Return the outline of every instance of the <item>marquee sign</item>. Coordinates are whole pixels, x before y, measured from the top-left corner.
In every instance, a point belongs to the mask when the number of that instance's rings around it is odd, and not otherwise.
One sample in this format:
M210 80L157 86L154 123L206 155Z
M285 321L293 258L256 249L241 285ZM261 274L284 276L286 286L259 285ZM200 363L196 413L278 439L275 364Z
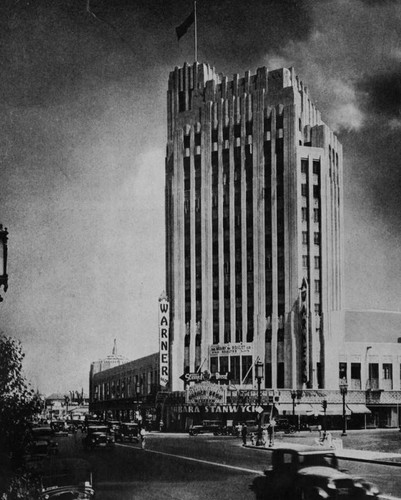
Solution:
M169 307L169 302L164 292L159 299L159 351L160 373L160 378L159 382L161 387L166 387L168 383L169 377Z
M217 344L209 346L209 352L211 356L222 355L246 354L252 354L253 350L253 343L235 343L231 344Z
M227 381L231 378L229 372L220 374L219 372L211 373L207 370L203 372L190 373L186 373L180 376L180 379L187 383L192 382L199 382L211 380L220 381L224 381L223 380Z
M203 405L226 404L226 387L208 382L202 382L195 385L189 387L186 391L186 403L190 404Z

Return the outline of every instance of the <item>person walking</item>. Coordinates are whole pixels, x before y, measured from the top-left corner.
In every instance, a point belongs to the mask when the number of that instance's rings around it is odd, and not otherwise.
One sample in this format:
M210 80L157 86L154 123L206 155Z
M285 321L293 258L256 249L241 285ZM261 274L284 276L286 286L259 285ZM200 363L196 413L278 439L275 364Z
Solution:
M242 425L241 433L243 444L243 446L246 446L247 442L247 434L248 432L247 427L245 421Z
M143 426L140 430L140 440L141 448L144 449L145 449L146 441L146 432L144 427Z
M272 445L273 432L273 428L271 424L269 424L267 429L269 440L269 447L273 446Z

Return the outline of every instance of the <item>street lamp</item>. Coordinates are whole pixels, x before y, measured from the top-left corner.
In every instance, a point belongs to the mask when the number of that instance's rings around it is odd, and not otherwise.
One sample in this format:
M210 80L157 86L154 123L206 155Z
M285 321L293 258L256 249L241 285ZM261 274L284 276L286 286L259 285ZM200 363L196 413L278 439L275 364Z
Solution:
M257 361L255 364L255 377L257 380L258 387L258 391L257 402L259 408L261 404L261 381L264 376L263 370L264 372L264 367L263 363L261 361ZM256 445L262 445L262 441L261 420L261 412L259 412L258 417L258 427Z
M8 286L7 263L7 253L8 247L7 249L8 233L7 228L3 228L3 224L0 224L0 289L2 285L6 293ZM0 295L0 302L4 300Z
M346 416L345 397L347 393L348 389L348 385L347 380L344 378L340 380L339 387L343 402L343 430L341 435L343 436L347 436L347 429Z

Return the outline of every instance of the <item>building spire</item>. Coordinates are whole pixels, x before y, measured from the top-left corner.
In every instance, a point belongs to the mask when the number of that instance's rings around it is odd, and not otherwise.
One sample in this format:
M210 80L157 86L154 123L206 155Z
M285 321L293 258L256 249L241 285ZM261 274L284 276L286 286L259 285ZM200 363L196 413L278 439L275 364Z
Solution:
M117 348L116 339L114 339L114 343L112 353L112 355L117 355Z

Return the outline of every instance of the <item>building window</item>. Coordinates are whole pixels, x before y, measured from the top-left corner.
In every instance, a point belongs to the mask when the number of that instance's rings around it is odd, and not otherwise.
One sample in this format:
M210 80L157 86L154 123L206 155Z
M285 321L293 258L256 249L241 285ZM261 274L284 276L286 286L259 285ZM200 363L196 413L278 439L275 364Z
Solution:
M211 357L210 360L210 369L211 373L215 373L218 372L218 358L216 357Z
M185 111L185 93L184 91L180 91L179 94L179 112L181 112Z
M318 232L314 232L314 244L316 245L320 245L320 233Z
M227 140L228 142L229 138L229 127L224 127L223 130L223 140Z
M320 280L315 280L314 283L314 289L315 293L319 294L320 292Z
M379 365L376 363L369 363L369 388L372 389L378 389L379 387L378 383L379 375Z
M306 245L308 244L308 233L307 231L303 231L302 234L302 243Z
M217 142L218 140L218 129L213 129L212 132L212 142Z
M320 162L315 160L313 162L313 174L317 174L318 175L320 171Z
M301 211L302 221L302 222L306 222L308 218L308 211L307 207L302 207Z
M184 135L184 147L185 149L190 148L190 135Z
M195 146L201 146L201 135L200 133L196 133L195 136Z
M320 269L320 258L319 256L315 256L314 259L314 268L316 269Z
M251 384L252 382L252 368L251 370L252 364L252 356L242 356L242 380L244 384Z
M302 258L302 265L304 268L308 268L308 257L307 255L303 255Z
M266 363L265 366L265 387L267 388L271 388L272 386L272 372L271 363Z
M277 334L278 334L277 336L278 342L284 342L284 328L279 328Z
M308 186L305 184L301 184L301 192L302 196L307 196L308 194Z
M308 160L306 159L302 159L301 162L301 172L306 174L308 171Z
M339 379L347 379L347 364L344 362L340 362L339 365Z
M317 199L320 197L320 187L317 185L313 185L313 197Z
M280 388L284 388L284 377L285 367L283 362L279 362L278 364L277 362L277 387Z
M270 329L266 329L265 334L265 342L267 343L271 343L272 337L272 330Z
M240 376L240 357L238 356L232 356L230 359L230 365L231 383L234 385L238 385L241 383Z
M313 211L314 217L314 222L317 223L320 221L320 216L319 209L315 208Z
M321 304L314 304L314 309L315 315L320 315L321 310L320 305Z
M388 380L392 380L392 364L388 363L384 363L383 366L383 379Z

